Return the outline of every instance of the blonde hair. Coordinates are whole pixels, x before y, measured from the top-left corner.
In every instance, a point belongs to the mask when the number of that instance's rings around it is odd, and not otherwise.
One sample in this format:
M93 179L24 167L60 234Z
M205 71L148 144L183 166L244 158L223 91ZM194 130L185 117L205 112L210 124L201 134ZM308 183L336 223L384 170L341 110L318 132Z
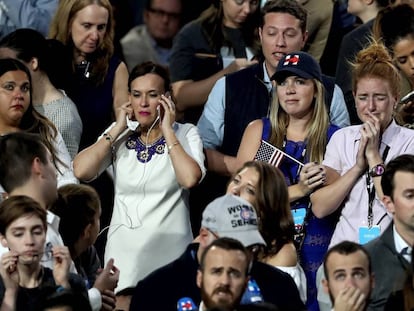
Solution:
M76 14L81 10L90 5L94 4L103 7L107 10L109 15L106 28L106 32L101 43L88 61L91 61L93 65L91 69L91 80L97 85L102 84L108 71L109 65L109 61L114 52L114 47L113 43L114 37L114 25L112 5L108 0L61 0L50 26L49 35L50 38L56 39L68 46L74 48L74 46L71 35L71 27ZM72 59L73 71L75 67L75 59Z
M315 79L312 79L316 96L313 102L312 116L307 128L307 153L306 157L307 161L321 163L324 155L327 142L327 133L329 125L329 117L325 103L324 91L324 87L321 82ZM280 148L283 147L283 143L286 135L287 128L289 124L289 116L281 107L277 96L273 96L270 112L271 134L269 142L274 145Z

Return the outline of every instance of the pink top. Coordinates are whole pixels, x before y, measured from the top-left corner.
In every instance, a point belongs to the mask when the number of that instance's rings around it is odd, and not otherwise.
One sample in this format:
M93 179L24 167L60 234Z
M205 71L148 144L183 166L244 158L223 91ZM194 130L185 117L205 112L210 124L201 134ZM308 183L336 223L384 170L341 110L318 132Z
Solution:
M353 241L359 243L359 238L358 233L359 227L368 225L368 194L365 173L356 182L344 204L341 215L331 240L329 248L345 240ZM327 146L324 159L323 164L332 168L338 172L341 176L347 172L355 163L360 139L360 125L343 128L334 133ZM384 151L388 145L389 149L384 162L387 163L392 159L399 155L409 153L414 155L414 130L405 128L398 125L393 121L383 134L380 149L380 154L384 156ZM373 225L379 225L381 229L381 233L385 230L392 219L392 215L388 213L380 198L375 195L373 206Z

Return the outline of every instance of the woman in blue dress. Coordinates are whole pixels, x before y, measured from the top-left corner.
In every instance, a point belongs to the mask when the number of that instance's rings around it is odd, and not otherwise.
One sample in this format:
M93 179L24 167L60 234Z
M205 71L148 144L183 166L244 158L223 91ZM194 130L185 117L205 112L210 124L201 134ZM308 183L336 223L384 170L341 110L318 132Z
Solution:
M284 175L288 187L290 204L295 224L296 232L295 239L298 250L298 256L294 257L302 266L305 272L307 280L307 310L318 310L316 283L316 271L322 262L331 238L337 220L335 215L330 216L323 219L318 219L311 213L309 196L312 192L326 183L326 174L325 169L321 164L326 146L332 134L340 128L329 123L329 117L324 100L324 90L321 81L321 71L319 65L309 54L302 52L293 52L281 59L272 80L276 80L276 89L268 118L253 121L246 129L239 149L236 161L240 164L255 158L270 161L262 151L266 148L266 142L276 147L287 154L279 162L275 160L274 164L280 168ZM286 258L293 265L292 257L287 254ZM264 154L263 159L258 154Z

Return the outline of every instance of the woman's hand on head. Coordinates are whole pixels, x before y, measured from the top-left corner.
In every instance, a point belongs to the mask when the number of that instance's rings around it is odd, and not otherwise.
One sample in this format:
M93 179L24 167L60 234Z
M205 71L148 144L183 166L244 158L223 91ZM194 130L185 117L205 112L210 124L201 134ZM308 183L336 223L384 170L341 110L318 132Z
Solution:
M126 102L119 107L118 110L116 121L116 127L118 127L122 130L123 130L127 127L127 123L126 119L127 117L130 119L134 119L134 115L131 103L130 102Z
M302 190L304 195L308 194L312 192L318 188L324 185L326 181L326 170L324 166L315 162L311 162L304 165L300 173L299 177L299 181L298 183Z
M158 109L159 109L160 113L160 126L163 133L165 136L165 131L171 130L172 128L172 124L174 123L176 115L176 108L174 103L171 98L171 96L167 94L169 96L163 95L162 94L159 100L160 105Z

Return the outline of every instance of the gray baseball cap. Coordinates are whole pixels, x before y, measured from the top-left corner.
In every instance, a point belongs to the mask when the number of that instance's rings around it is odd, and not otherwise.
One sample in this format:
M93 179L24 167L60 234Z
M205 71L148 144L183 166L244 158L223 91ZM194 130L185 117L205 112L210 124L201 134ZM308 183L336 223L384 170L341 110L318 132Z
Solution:
M266 245L266 244L258 229L258 219L256 211L250 203L243 199L237 196L228 194L220 197L208 204L203 213L201 226L211 231L216 233L221 237L230 237L238 240L246 247L256 244Z

